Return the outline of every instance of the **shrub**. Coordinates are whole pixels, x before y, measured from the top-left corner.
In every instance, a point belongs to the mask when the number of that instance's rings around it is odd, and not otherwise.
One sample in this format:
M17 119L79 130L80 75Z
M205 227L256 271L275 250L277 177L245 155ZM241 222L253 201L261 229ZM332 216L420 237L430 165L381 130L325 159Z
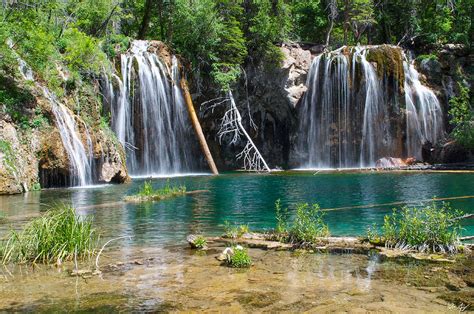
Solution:
M228 257L226 261L227 265L233 268L247 268L251 266L252 262L247 250L247 249L244 248L240 246L235 246L233 247L232 248L233 254L228 255Z
M436 61L438 61L438 57L436 55L432 54L423 54L418 56L417 55L416 60L417 62L421 62L425 60Z
M452 210L450 206L444 203L440 208L433 202L432 204L422 208L414 208L404 207L399 211L394 210L392 214L384 216L384 223L382 227L382 235L380 236L372 229L369 239L382 239L387 247L393 247L405 250L413 249L423 252L447 252L451 253L456 252L459 244L459 233L461 229L459 218L463 213L457 210Z
M474 149L474 117L473 110L470 106L469 88L462 85L463 84L458 83L459 88L460 92L458 96L452 97L449 101L450 107L449 114L451 117L450 123L454 126L452 133L453 137L463 146L469 149Z
M310 206L306 203L302 204L298 204L296 210L296 216L291 227L289 231L289 236L291 241L302 242L312 242L318 237L324 237L329 236L329 229L327 225L323 222L324 213L320 209L319 204L314 204Z
M323 220L324 214L320 209L319 204L313 204L311 207L308 203L296 204L296 213L294 218L291 222L288 208L282 208L280 200L277 200L275 204L275 217L277 222L275 230L275 233L280 241L299 242L305 242L312 243L319 237L325 237L329 236L329 229Z
M92 219L81 217L77 215L74 208L69 205L62 205L58 207L50 210L40 217L33 219L21 232L11 231L10 236L0 244L0 258L4 264L11 262L24 263L29 262L34 263L38 262L47 263L61 262L67 260L72 260L75 254L80 258L85 258L95 252L98 237L96 232L92 227Z
M81 72L86 72L99 73L102 69L102 64L105 64L107 59L106 55L99 47L98 40L89 36L75 28L70 28L65 31L63 37L60 42L60 50L64 52L63 58L71 70Z

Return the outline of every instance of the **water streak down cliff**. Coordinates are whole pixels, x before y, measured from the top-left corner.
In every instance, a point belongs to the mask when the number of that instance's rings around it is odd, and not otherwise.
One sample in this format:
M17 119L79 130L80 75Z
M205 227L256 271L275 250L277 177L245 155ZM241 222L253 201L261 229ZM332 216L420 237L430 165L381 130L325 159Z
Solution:
M351 48L343 47L335 51L324 53L314 58L308 76L307 84L308 90L303 98L299 113L299 127L297 149L301 168L335 168L372 167L379 158L390 156L395 157L412 157L421 158L421 145L427 141L435 143L443 137L442 110L436 97L432 91L421 83L415 68L404 55L400 47L384 46L357 47Z
M129 51L121 56L121 78L115 75L111 78L116 82L106 82L107 95L110 104L112 117L112 128L116 133L119 140L125 147L127 156L127 165L131 175L140 176L147 175L166 175L187 172L193 169L192 142L191 143L192 133L179 83L178 60L173 56L169 59L171 68L154 53L149 52L150 42L137 40L133 42ZM118 88L113 89L116 84Z
M43 95L51 105L51 110L54 115L58 131L59 131L61 140L68 157L70 171L68 177L70 186L85 186L93 183L92 175L93 153L92 141L86 124L82 122L84 127L87 146L87 150L82 141L78 126L74 115L66 106L59 102L55 94L51 92L48 88L35 81L32 70L24 60L17 56L19 67L19 71L25 80L30 81L34 81L36 87L42 91Z

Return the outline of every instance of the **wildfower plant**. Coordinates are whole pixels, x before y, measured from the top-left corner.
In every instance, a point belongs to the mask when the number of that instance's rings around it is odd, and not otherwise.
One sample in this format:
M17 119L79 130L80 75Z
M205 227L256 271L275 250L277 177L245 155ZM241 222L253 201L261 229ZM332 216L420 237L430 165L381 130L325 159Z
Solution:
M386 247L397 248L403 250L416 250L422 252L456 253L460 244L460 236L461 226L459 217L463 215L462 211L452 209L446 202L440 207L434 202L431 204L421 208L414 208L404 207L397 211L394 209L393 214L384 216L384 223L382 227L382 233L380 236L375 228L370 228L368 232L368 237L371 242L384 242Z
M86 217L78 216L72 206L64 204L52 209L48 211L42 216L34 219L25 226L23 230L18 232L12 230L9 237L0 243L0 259L3 264L13 263L60 263L67 260L72 260L75 256L81 260L92 255L96 250L98 239L97 233L92 226L92 220Z

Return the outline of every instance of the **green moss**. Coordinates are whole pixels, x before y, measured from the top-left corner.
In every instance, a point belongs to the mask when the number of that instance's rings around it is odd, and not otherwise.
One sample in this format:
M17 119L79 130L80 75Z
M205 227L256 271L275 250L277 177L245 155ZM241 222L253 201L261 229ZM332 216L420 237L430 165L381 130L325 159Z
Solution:
M423 54L418 56L417 56L416 60L417 62L421 62L425 60L427 60L438 61L438 57L436 55L432 54Z
M381 79L385 75L391 76L397 81L399 85L401 90L403 86L405 78L404 76L403 61L402 51L401 48L389 46L390 45L383 45L369 49L367 59L370 62L377 63L377 74Z

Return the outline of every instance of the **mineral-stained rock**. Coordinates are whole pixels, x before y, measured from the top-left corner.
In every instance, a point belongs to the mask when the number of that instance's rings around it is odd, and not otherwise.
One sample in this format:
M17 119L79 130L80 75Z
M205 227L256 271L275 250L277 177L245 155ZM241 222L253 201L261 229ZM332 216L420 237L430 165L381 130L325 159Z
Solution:
M36 153L38 150L38 132L33 131L29 131L29 134L24 134L16 129L13 123L0 119L0 194L12 194L24 192L30 190L34 184L38 182L37 163Z

